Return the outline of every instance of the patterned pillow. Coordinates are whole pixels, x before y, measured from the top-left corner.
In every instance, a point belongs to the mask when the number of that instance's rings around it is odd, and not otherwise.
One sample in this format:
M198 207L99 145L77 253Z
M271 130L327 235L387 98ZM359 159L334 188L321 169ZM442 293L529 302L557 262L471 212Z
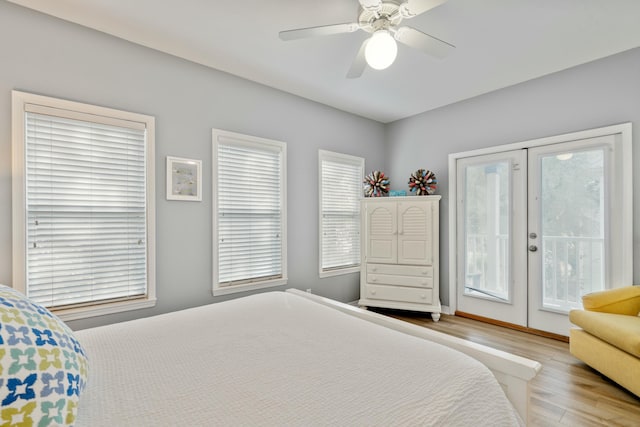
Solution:
M38 426L71 425L75 422L79 397L85 387L87 377L88 363L85 352L67 325L45 308L31 301L23 295L11 288L0 285L0 425Z

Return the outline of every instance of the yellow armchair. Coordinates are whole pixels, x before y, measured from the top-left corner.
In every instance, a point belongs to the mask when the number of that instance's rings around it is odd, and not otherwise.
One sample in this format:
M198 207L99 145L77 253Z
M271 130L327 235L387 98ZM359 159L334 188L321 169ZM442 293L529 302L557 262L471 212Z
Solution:
M619 288L596 292L584 295L582 299L585 310L637 316L640 312L640 286L629 286L627 287Z
M570 352L576 357L640 397L640 375L629 375L630 372L640 373L640 286L629 286L588 294L583 297L584 310L571 310L570 315L570 321L578 328L572 328L570 332Z

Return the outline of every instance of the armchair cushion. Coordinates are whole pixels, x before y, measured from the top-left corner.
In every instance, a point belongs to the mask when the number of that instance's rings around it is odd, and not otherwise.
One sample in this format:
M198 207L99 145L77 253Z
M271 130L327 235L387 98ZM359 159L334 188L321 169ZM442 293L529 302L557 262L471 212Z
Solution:
M628 287L617 288L598 292L594 292L583 296L582 300L585 310L591 311L631 315L636 316L640 314L640 286L626 286Z
M581 310L572 310L570 313L570 321L592 335L636 357L640 358L640 317L619 314L605 313Z

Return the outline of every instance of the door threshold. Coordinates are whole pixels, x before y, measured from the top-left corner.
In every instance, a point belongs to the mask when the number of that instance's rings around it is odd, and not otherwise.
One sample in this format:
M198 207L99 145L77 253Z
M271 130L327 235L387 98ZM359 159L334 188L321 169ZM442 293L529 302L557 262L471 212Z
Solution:
M516 330L534 335L540 336L564 342L569 342L569 337L562 335L548 332L502 321L459 311L455 311L455 315L461 317L479 321L482 322L511 329Z

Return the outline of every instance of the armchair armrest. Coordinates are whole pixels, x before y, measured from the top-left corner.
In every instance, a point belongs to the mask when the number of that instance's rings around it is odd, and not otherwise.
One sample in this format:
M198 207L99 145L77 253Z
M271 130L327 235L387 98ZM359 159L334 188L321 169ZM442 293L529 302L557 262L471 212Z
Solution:
M623 314L637 316L640 312L640 286L626 286L628 287L618 288L586 294L582 298L584 308L589 311L604 312L618 314Z

